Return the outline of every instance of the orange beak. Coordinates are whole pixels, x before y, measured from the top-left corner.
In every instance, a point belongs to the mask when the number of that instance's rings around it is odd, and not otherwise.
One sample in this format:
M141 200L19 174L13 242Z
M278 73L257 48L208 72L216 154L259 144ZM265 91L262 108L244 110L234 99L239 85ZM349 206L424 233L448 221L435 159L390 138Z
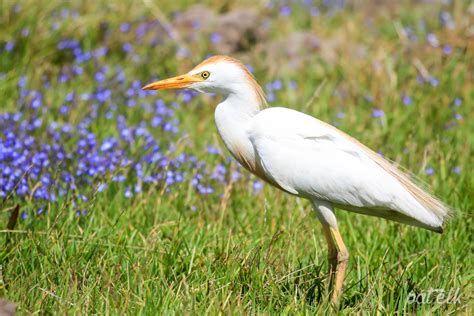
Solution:
M144 90L155 90L176 89L180 89L188 87L193 83L203 81L198 78L191 75L186 74L179 76L151 83L147 85L142 88Z

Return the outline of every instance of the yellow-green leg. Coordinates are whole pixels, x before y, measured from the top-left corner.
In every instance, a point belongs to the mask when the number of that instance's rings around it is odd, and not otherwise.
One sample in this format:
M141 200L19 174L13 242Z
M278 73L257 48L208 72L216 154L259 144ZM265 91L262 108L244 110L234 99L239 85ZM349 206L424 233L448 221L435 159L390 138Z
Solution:
M333 303L337 303L342 292L343 283L348 262L349 254L345 246L341 236L337 228L334 228L326 224L323 224L324 233L328 244L329 277L329 286L332 291L331 300Z
M338 229L333 207L329 202L313 200L313 205L319 219L323 226L324 233L328 246L329 276L329 289L332 290L331 299L332 303L337 303L342 292L343 283L347 266L349 255Z

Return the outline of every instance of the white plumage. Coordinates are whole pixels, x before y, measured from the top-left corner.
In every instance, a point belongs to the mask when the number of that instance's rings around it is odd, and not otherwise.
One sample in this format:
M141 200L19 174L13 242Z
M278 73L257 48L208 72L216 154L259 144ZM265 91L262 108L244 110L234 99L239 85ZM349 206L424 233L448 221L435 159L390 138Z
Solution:
M437 231L441 229L445 213L440 216L420 203L416 198L398 179L388 172L368 155L365 149L352 142L349 137L336 129L308 115L285 108L269 108L258 113L249 123L247 134L255 150L256 155L266 174L288 192L308 199L330 202L336 206L344 209L385 218Z
M334 207L421 227L438 232L442 232L442 225L449 212L449 208L411 181L409 177L389 162L356 140L332 126L303 113L282 107L265 108L266 102L262 90L248 70L237 60L224 56L215 56L206 60L184 75L149 84L143 89L191 88L201 92L211 92L223 95L225 99L216 107L215 116L217 128L226 146L235 158L247 169L272 185L288 193L310 200L323 227L329 250L331 284L335 281L332 301L336 301L340 293L347 263L348 253L338 229Z

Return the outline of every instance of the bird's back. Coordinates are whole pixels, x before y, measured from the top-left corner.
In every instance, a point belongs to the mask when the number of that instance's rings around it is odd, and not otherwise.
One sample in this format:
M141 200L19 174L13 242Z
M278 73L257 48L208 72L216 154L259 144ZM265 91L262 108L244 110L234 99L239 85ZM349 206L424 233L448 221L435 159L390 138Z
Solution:
M443 222L448 213L449 209L438 200L419 187L406 175L389 162L356 140L332 126L300 112L284 108L268 108L257 114L248 126L248 135L254 147L257 158L267 176L274 181L286 191L306 198L329 201L339 207L360 213L377 216L433 230L440 231Z

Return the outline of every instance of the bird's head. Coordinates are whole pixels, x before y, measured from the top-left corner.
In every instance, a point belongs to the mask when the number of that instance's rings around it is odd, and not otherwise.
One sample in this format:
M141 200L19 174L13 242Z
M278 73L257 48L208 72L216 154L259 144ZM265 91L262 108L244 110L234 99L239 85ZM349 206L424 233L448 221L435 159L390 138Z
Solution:
M244 97L254 97L259 104L266 104L263 91L247 68L239 60L226 56L212 56L202 62L186 74L166 79L151 83L143 87L144 90L154 90L177 89L189 88L201 92L210 92L227 96L232 94Z

